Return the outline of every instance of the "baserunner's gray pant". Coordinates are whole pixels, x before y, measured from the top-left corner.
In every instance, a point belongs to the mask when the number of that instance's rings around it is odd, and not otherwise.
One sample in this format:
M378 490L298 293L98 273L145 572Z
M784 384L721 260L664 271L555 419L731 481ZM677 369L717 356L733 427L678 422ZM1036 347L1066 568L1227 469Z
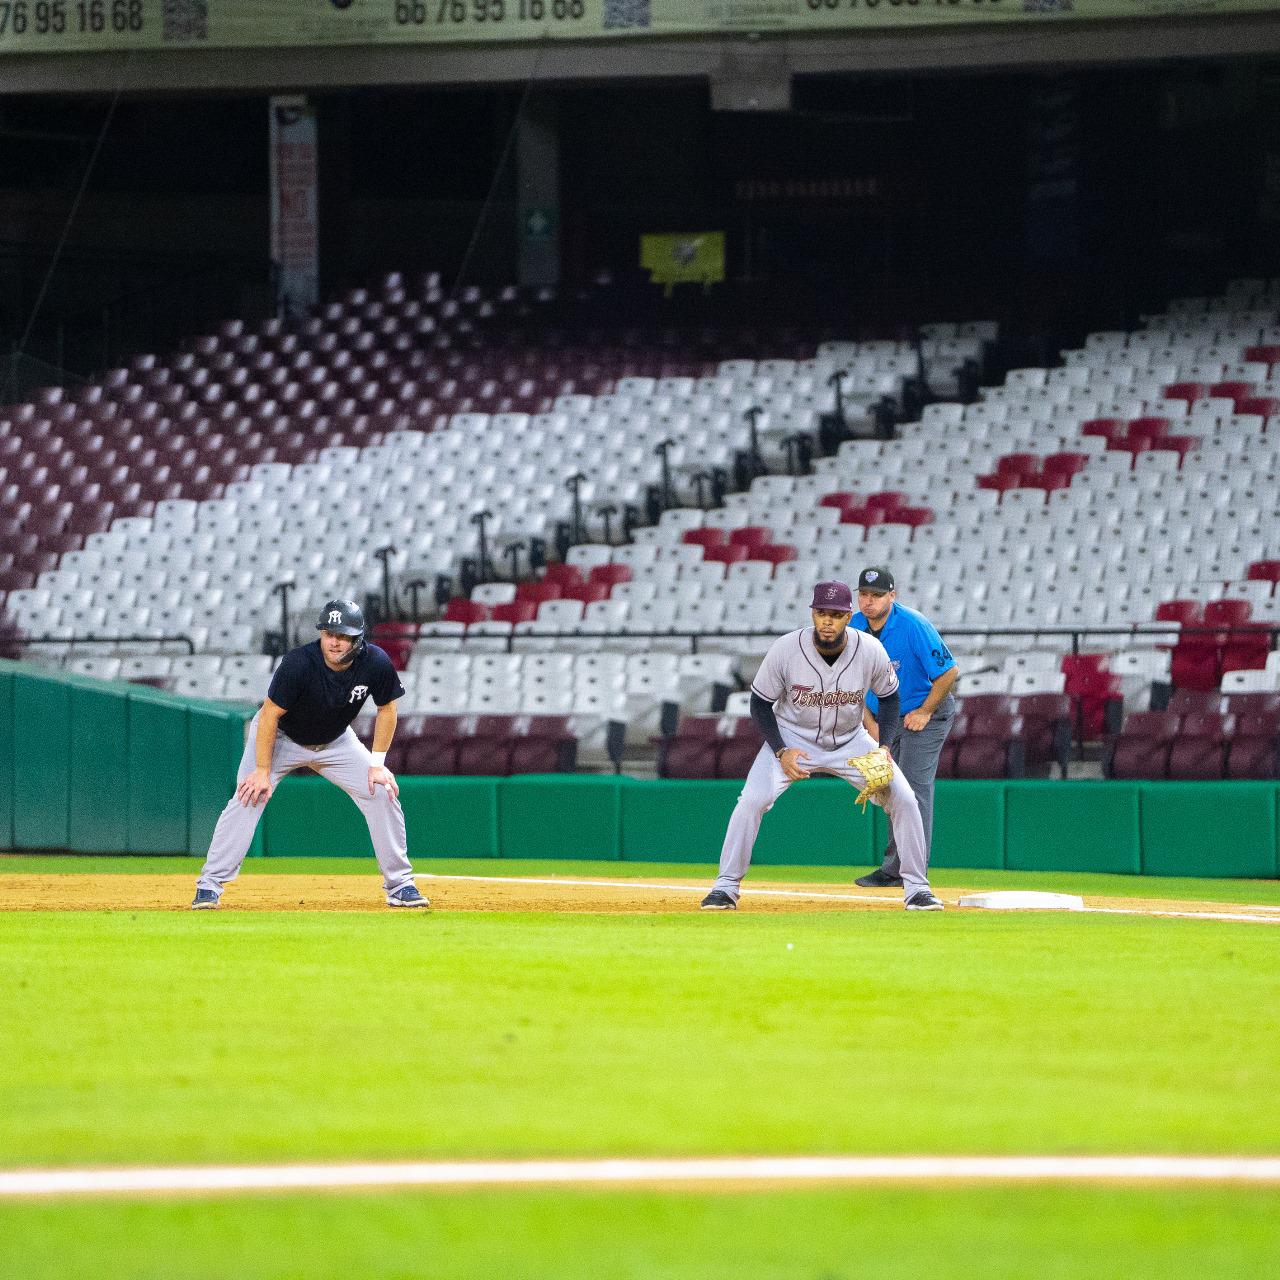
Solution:
M901 727L895 741L890 744L891 754L910 784L919 805L925 840L926 868L931 852L935 779L941 751L953 723L956 709L955 698L949 693L939 705L934 715L923 729L916 731ZM886 873L897 876L901 873L895 833L891 830L881 866Z
M270 779L273 790L283 776L298 768L311 768L344 790L361 810L370 831L375 854L388 893L414 879L407 853L407 833L401 803L383 786L376 786L374 796L369 794L370 753L349 727L339 738L318 748L297 745L282 733L277 733L271 761ZM197 887L218 892L238 874L266 805L246 806L234 793L219 817ZM237 785L256 768L257 715L250 725L245 749L238 771Z
M725 835L717 878L713 887L738 900L741 881L748 870L762 818L791 783L767 744L754 761L734 810ZM896 837L902 865L904 899L928 887L924 835L918 803L901 771L895 767L886 803L881 794L871 801L884 807ZM803 749L809 758L798 763L812 773L825 773L842 778L860 789L866 784L862 774L847 765L847 759L875 750L876 742L860 727L851 742L837 751L826 751L794 735L784 725L779 728L786 746ZM859 820L851 800L850 821ZM871 821L868 813L861 820Z

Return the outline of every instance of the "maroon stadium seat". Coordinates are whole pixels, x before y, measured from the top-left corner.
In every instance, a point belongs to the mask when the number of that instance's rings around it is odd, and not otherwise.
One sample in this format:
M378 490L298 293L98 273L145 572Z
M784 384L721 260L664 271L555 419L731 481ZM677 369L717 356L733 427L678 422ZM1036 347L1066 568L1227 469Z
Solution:
M1024 730L1024 721L1020 715L991 715L967 713L963 736L959 738L953 763L953 778L985 778L1020 777L1025 775L1025 754L1021 741Z
M1135 712L1128 717L1121 732L1112 741L1104 758L1104 772L1109 777L1129 779L1164 779L1167 775L1170 750L1179 728L1181 717L1172 711Z
M1166 776L1172 779L1220 779L1225 775L1226 759L1226 739L1235 726L1232 717L1218 712L1196 712L1182 716L1177 735L1171 744Z
M716 762L720 744L716 737L686 736L676 735L665 746L658 776L671 778L708 779L716 777Z
M1235 731L1228 741L1225 776L1234 779L1272 779L1280 777L1280 710L1235 713ZM1239 697L1248 695L1234 695L1225 700L1234 707Z
M1063 777L1066 777L1073 735L1073 711L1071 698L1067 694L1040 693L1021 695L1016 700L1016 712L1024 722L1023 739L1027 769L1038 771L1042 767L1057 763ZM973 699L966 699L967 706Z

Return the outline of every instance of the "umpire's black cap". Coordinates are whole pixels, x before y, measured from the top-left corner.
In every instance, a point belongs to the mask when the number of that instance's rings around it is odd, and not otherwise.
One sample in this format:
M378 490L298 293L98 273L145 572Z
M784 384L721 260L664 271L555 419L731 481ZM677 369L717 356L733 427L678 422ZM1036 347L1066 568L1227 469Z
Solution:
M874 566L863 569L858 580L858 590L874 593L886 594L896 589L892 572L886 567Z

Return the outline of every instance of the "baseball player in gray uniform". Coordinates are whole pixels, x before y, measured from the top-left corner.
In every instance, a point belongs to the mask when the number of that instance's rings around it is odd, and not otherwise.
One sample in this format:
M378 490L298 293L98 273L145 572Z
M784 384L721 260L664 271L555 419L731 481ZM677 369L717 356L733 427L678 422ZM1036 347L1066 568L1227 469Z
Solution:
M416 887L407 853L406 827L395 778L384 765L397 723L396 700L405 693L386 651L364 641L365 623L361 609L351 600L331 600L325 604L317 623L318 640L287 652L273 675L264 704L252 721L238 773L238 787L218 820L191 908L216 909L224 886L238 875L262 812L280 778L295 769L310 768L336 784L352 798L366 819L390 907L424 908L429 903ZM370 695L378 707L372 753L358 740L350 725Z
M772 643L752 684L751 712L766 740L752 766L727 828L716 883L700 904L703 910L734 910L763 816L790 784L820 772L839 777L862 789L868 781L848 760L875 750L877 745L863 725L863 706L868 689L879 697L881 741L891 741L898 714L898 679L885 648L873 636L848 629L854 603L848 584L829 580L816 585L811 605L813 625L787 634ZM919 807L909 784L895 766L886 799L872 797L888 813L900 860L906 910L941 911L944 905L933 895L926 877L925 842Z

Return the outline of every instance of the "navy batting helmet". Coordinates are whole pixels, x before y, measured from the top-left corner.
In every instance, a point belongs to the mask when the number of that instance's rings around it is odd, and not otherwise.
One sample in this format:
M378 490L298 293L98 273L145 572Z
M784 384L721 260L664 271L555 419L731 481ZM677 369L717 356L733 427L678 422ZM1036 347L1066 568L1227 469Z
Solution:
M316 626L317 631L326 631L355 638L347 663L353 662L365 646L365 621L363 612L356 602L349 600L334 599L326 602L321 611Z

